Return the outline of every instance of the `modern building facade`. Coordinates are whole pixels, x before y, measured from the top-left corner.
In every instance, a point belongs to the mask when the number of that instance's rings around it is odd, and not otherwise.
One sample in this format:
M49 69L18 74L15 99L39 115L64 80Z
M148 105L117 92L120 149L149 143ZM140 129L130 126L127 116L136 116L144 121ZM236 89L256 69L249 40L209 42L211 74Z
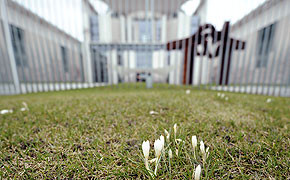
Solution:
M20 82L31 83L39 83L62 82L70 81L77 82L81 82L85 81L84 72L84 61L81 42L67 33L53 25L49 22L30 11L14 1L8 0L6 4L6 14L1 13L0 41L1 51L1 77L3 77L3 81L12 82L12 76L9 54L9 49L7 49L7 32L5 32L5 25L3 22L3 14L9 27L9 34L12 45L12 49L16 64L18 77Z
M180 9L185 0L166 1L140 0L124 0L122 1L103 1L109 5L109 11L105 14L90 17L91 46L93 54L92 62L97 68L92 69L103 69L102 65L106 64L108 68L102 72L107 73L103 75L97 71L93 76L95 81L99 77L109 77L104 79L110 83L127 82L131 82L142 81L146 75L150 73L153 77L153 82L159 82L180 83L179 77L181 72L183 55L182 51L176 51L168 52L165 47L166 43L175 39L187 37L199 27L199 18L195 16L188 16ZM102 82L103 78L99 78Z
M227 57L230 54L231 61L229 66L228 62L224 65L224 69L229 69L229 81L227 84L268 84L274 85L281 84L285 85L289 84L289 51L290 47L289 32L290 13L289 9L290 5L290 1L286 0L270 0L263 3L238 21L232 24L230 28L230 37L234 39L238 39L246 43L245 49L242 49L242 44L233 44L240 47L236 50L232 50L231 54L227 48ZM196 69L194 84L198 84L199 79L202 79L201 84L219 84L221 67L221 56L213 58L198 57L195 65ZM201 25L208 21L206 14L208 11L208 6L211 0L206 0L195 13L201 18ZM215 51L218 46L213 46L211 51ZM198 59L203 59L202 61Z

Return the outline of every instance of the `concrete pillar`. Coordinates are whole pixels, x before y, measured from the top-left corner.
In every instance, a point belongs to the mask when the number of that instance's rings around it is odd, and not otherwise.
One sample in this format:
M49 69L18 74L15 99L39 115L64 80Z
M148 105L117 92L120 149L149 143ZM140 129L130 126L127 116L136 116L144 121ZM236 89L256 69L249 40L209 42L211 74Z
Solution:
M166 35L167 31L167 17L168 16L164 15L162 17L162 21L161 36L161 41L162 43L166 43L167 41L166 36L167 38L167 33Z
M87 9L88 8L84 2L83 0L82 2L83 26L84 42L83 40L82 47L83 55L84 59L83 64L84 62L84 72L86 72L85 77L86 82L90 83L92 86L93 79L92 64L90 48L90 22L89 20L90 16Z

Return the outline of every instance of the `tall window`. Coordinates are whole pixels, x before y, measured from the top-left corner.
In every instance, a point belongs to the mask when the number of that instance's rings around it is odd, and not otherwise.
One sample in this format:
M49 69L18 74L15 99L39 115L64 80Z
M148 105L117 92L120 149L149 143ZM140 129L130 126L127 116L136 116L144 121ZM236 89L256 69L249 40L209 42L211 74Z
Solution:
M123 59L122 52L118 50L117 53L117 62L119 66L122 66L123 64Z
M200 20L198 16L192 16L191 18L190 33L192 34L196 34L194 33L198 30L199 26L199 20Z
M91 40L94 41L99 41L99 22L98 17L96 14L95 16L91 16L90 19L90 24Z
M156 41L160 42L161 41L162 27L162 21L163 20L159 19L156 21Z
M144 42L146 42L151 41L152 37L152 30L151 21L149 21L145 19L141 20L137 20L138 24L139 32L139 41Z
M24 35L24 31L20 28L13 25L10 25L11 38L12 42L13 49L16 63L17 66L27 66L27 58L25 50L25 44Z
M68 56L67 49L63 46L61 46L61 54L63 66L64 72L68 72L69 68L68 63Z
M257 56L256 67L258 68L262 67L266 67L268 60L270 51L271 53L273 40L274 38L276 22L275 24L272 24L259 30L258 34L257 49Z

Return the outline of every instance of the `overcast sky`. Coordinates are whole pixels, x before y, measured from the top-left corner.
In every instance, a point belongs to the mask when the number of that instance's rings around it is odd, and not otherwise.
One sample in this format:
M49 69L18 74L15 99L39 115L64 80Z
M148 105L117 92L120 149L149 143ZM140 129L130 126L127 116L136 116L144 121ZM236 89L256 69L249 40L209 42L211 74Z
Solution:
M81 0L13 0L18 2L24 6L45 19L75 37L82 40L82 23L81 4ZM242 18L246 14L252 10L265 1L266 0L208 0L207 22L215 25L219 29L221 28L225 20L229 20L233 23ZM186 14L191 15L195 10L200 1L201 0L190 0L185 4L181 8ZM108 12L108 8L106 4L105 4L99 0L90 0L90 1L98 12L99 14L103 14Z

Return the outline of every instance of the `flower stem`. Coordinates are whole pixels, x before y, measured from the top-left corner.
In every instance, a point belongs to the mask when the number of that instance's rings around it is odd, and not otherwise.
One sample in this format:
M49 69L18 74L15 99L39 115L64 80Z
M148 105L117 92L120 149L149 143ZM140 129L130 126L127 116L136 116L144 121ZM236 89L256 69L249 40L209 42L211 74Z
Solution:
M145 166L148 171L149 171L149 168L148 159L145 159Z
M172 179L171 170L171 161L169 157L169 171L170 179Z
M158 167L161 157L160 155L159 157L157 157L156 161L155 172L154 170L155 177L157 175L157 171Z

